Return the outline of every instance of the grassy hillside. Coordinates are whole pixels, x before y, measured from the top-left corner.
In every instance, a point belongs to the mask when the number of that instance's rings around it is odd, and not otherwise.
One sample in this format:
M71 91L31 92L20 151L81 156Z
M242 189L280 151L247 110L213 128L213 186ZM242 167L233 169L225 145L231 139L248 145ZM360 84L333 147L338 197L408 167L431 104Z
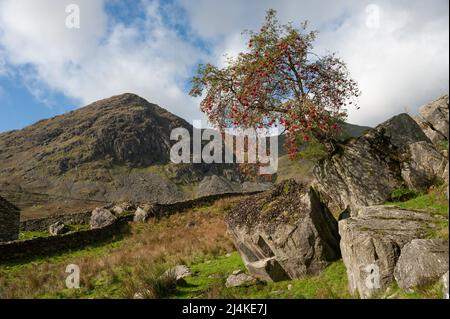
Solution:
M246 270L227 233L223 217L240 198L217 200L213 204L142 224L131 224L130 232L113 240L82 249L54 256L18 261L0 265L0 298L133 298L137 292L147 291L146 298L340 298L351 298L347 289L347 279L345 267L341 260L331 264L320 276L276 283L258 283L249 287L225 288L225 280L234 270ZM420 209L429 204L437 213L445 211L441 199L442 189L434 193L426 194L407 202L395 203L406 208ZM186 279L186 284L175 286L170 282L160 281L160 276L165 270L176 264L187 264L195 275ZM406 293L393 286L382 298L439 298L441 294L440 284L421 292ZM81 289L65 289L66 270L68 264L76 264L80 266L81 274Z
M314 163L313 161L304 159L295 159L293 160L289 159L288 155L285 155L279 158L279 164L277 174L277 181L278 183L284 180L293 179L300 181L308 181L312 178Z

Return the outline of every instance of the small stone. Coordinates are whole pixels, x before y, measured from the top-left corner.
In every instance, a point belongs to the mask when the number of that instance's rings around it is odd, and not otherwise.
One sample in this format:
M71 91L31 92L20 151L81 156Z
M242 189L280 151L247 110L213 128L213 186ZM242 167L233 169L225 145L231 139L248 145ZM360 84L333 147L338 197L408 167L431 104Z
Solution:
M228 277L226 281L225 286L228 288L243 286L248 286L252 285L256 283L256 279L242 272L238 274L237 275L233 274Z
M292 290L293 287L292 284L289 284L287 287L287 288L289 291Z

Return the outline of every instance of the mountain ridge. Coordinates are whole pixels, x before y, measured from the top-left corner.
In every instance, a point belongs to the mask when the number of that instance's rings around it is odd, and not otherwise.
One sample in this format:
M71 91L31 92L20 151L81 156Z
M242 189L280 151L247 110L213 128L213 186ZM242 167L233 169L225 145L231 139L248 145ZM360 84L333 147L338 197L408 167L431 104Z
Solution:
M175 165L170 162L170 134L172 129L180 127L192 132L193 128L187 121L148 101L134 94L126 93L95 102L73 111L37 122L23 129L0 134L0 192L22 208L31 206L35 202L24 195L16 196L17 193L42 193L74 198L83 198L87 200L114 201L128 200L169 202L194 196L195 190L190 189L208 175L225 176L224 171L228 171L227 175L239 179L238 172L232 164L185 164ZM48 204L52 199L35 198L37 203Z

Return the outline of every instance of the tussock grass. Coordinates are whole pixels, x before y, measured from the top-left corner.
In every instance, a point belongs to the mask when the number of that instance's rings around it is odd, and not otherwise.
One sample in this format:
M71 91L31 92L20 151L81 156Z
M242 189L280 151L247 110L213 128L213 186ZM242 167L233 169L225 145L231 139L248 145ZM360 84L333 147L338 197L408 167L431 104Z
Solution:
M126 283L134 280L136 287L156 287L150 295L156 298L164 296L162 288L164 284L154 279L158 268L185 263L194 256L198 258L211 257L222 255L233 250L233 245L227 235L223 216L228 212L232 205L238 202L240 198L228 198L219 200L210 205L142 224L131 224L130 234L115 241L55 256L27 262L17 262L4 265L0 265L0 298L119 298L130 297L130 292ZM81 275L81 289L65 289L66 268L67 264L76 264L80 267ZM187 227L188 222L196 221L193 227ZM148 270L148 276L142 275Z

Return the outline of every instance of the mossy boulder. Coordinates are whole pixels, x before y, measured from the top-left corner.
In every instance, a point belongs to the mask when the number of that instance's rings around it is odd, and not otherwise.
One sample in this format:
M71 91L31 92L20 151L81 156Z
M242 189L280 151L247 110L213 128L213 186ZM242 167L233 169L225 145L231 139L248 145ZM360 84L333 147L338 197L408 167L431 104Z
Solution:
M250 273L261 279L276 281L287 279L292 279L320 273L329 263L340 258L339 243L339 238L336 221L313 187L298 183L293 180L289 180L275 186L272 190L247 198L234 207L226 219L229 232Z

